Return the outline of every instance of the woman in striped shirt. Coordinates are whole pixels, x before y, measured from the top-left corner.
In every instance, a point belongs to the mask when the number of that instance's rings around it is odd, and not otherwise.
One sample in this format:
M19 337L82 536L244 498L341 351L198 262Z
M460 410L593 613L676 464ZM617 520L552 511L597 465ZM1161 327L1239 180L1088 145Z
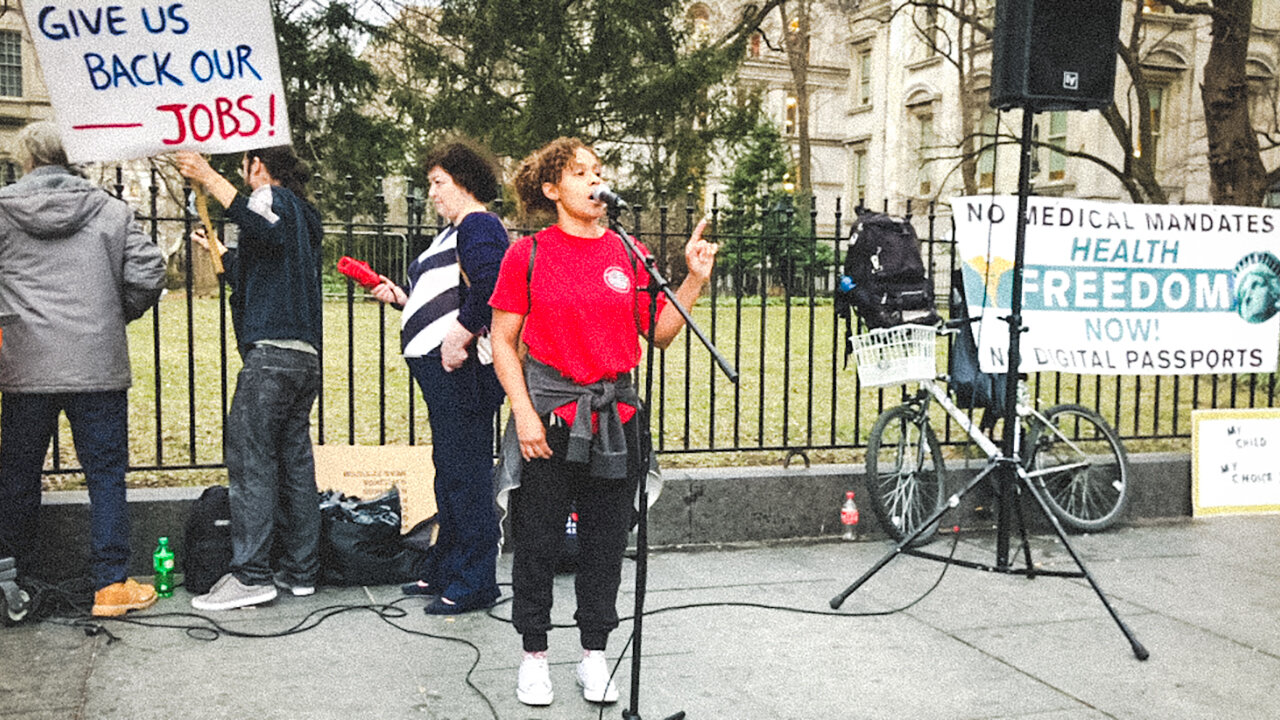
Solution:
M488 303L509 238L503 223L484 206L499 195L499 185L486 153L466 143L452 142L434 149L425 160L431 197L438 214L450 223L408 268L408 292L386 278L370 292L381 301L402 306L402 347L405 358L426 399L432 436L439 533L417 581L402 587L407 595L434 596L425 613L449 615L492 606L500 595L495 576L499 542L499 527L492 492L494 414L503 401L503 391L495 376L487 337L491 313Z

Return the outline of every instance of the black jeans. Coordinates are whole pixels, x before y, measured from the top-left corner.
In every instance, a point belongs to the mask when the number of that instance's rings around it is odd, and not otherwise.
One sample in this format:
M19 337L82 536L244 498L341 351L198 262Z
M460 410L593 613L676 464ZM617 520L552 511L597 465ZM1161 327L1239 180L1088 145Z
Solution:
M127 391L71 393L4 393L0 422L0 557L14 555L23 574L31 572L37 540L38 516L41 500L41 474L47 450L56 428L58 415L65 410L80 464L84 468L90 499L90 569L95 590L124 580L127 576L130 528L126 498L125 476L128 464L128 424Z
M513 559L513 624L522 637L524 651L533 652L547 650L547 634L551 627L552 589L558 556L564 545L566 519L572 503L578 514L577 535L579 543L578 569L574 580L577 605L575 616L583 649L604 651L609 633L618 626L617 595L621 579L621 565L633 516L637 483L647 470L647 464L641 463L638 432L640 413L623 427L628 443L628 477L614 480L592 477L587 464L565 462L570 428L561 422L547 428L547 440L554 457L524 462L519 486L511 493L510 506Z
M319 358L312 353L261 345L246 352L225 428L225 459L228 470L232 533L232 572L246 585L272 584L271 561L273 540L280 554L280 566L290 581L302 585L315 584L319 569L318 549L321 525L310 430L310 413L320 387Z

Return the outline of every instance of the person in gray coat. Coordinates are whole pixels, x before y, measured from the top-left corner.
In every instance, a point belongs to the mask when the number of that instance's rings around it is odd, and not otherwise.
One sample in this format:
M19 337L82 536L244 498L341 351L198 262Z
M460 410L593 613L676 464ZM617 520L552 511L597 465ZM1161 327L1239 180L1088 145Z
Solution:
M0 557L15 556L21 571L29 573L34 560L43 463L61 412L68 418L77 455L85 473L91 503L90 568L95 591L93 615L112 616L155 604L155 590L126 577L130 551L125 479L128 462L127 392L132 380L125 324L143 315L159 298L165 281L165 260L159 248L144 234L130 207L71 171L55 124L37 121L19 132L14 150L25 174L18 182L0 189L0 304L7 304L14 316L3 330L0 360Z

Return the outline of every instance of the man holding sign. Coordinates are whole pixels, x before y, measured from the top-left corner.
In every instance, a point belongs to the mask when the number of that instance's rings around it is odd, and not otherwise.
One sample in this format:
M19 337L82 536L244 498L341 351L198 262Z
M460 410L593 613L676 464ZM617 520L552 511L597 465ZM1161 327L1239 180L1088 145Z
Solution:
M309 417L320 387L321 299L319 280L320 249L323 232L320 215L306 198L307 166L286 146L247 151L242 158L242 172L253 193L246 199L198 153L180 152L176 155L179 171L221 203L239 228L238 247L228 248L197 230L197 239L223 257L231 296L232 320L243 362L225 429L225 453L230 489L232 551L231 570L206 593L191 600L197 610L220 611L268 602L277 596L277 584L297 595L313 594L319 567L318 549L321 521L317 499ZM273 579L270 558L273 541L283 548L279 574Z

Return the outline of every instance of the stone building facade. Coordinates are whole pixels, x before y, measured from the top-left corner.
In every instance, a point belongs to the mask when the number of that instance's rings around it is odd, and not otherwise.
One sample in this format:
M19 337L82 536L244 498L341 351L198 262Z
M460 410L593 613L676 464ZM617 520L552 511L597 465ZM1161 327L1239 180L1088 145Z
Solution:
M985 37L966 32L951 14L927 8L904 9L902 0L807 0L814 21L809 73L813 187L820 213L829 212L838 196L846 208L859 205L898 212L965 193L962 139L972 133L1018 135L1022 122L1020 109L998 114L987 106L992 44ZM1206 131L1200 89L1211 40L1207 17L1175 14L1156 0L1125 0L1121 36L1129 39L1135 2L1144 3L1138 61L1147 73L1155 147L1143 148L1135 141L1132 152L1156 153L1156 178L1172 203L1210 202ZM763 28L763 38L753 38L736 82L763 89L764 109L796 151L792 77L782 45L780 20L776 11ZM1254 0L1254 18L1247 65L1256 128L1270 128L1278 142L1277 112L1280 71L1280 2ZM1101 165L1042 147L1035 151L1032 182L1038 194L1131 201L1120 182ZM1124 166L1124 151L1099 111L1061 111L1036 114L1033 137L1045 144L1088 153L1116 167ZM1017 146L1005 145L969 155L973 162L970 190L1016 193L1019 159ZM712 30L730 28L744 6L735 0L691 3L690 17L705 16ZM1136 127L1137 97L1122 63L1117 63L1116 98L1120 114ZM989 26L994 16L994 0L964 3ZM712 171L708 192L716 192L716 174L724 175L733 158L725 156ZM1269 169L1280 165L1280 148L1264 150L1263 161ZM1270 204L1280 206L1279 188L1269 196ZM801 1L787 0L794 9Z

